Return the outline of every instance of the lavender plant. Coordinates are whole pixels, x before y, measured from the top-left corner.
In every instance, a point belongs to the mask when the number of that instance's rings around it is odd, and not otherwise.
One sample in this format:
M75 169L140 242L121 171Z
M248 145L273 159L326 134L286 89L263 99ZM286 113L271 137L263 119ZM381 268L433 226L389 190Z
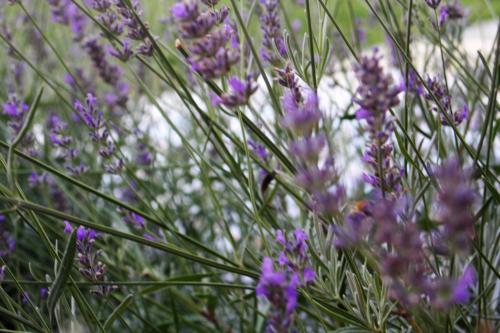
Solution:
M499 331L499 149L498 128L500 56L500 6L492 0L359 1L211 0L12 0L0 3L0 70L5 88L0 90L0 313L0 332L495 332Z

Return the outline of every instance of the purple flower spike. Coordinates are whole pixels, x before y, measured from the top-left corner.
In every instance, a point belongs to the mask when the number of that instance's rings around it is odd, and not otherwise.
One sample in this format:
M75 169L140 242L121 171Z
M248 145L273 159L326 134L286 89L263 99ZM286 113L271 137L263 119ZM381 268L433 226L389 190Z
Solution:
M438 100L450 120L453 121L455 126L459 125L467 118L468 114L468 107L466 104L460 111L452 110L452 100L450 95L446 87L440 79L436 77L432 78L427 78L427 83L429 90L431 91L425 94L426 99L433 102L434 100L430 92L434 95ZM446 126L450 126L447 118L437 106L433 106L431 109L435 112L439 113L442 124Z
M450 247L450 252L466 252L470 250L472 246L472 240L474 236L474 214L473 207L476 200L476 194L471 185L471 170L463 170L458 160L454 159L446 162L436 170L435 175L440 186L440 190L437 199L439 206L438 218L443 227L442 238Z
M80 273L88 280L92 282L104 282L107 268L105 264L100 261L99 258L102 254L102 250L96 250L94 246L95 240L97 235L96 231L92 229L88 229L83 226L78 226L76 233L76 239L77 237L76 248L77 253L76 256ZM105 284L96 286L91 289L91 292L100 296L108 295L114 288L113 286L103 285Z
M260 17L261 25L261 29L263 33L263 46L260 51L262 58L267 62L275 66L280 67L281 59L287 55L286 47L282 33L281 25L278 12L279 6L279 0L259 0L264 10ZM275 50L279 53L277 55Z
M80 117L90 130L90 135L92 139L99 146L99 154L105 162L103 165L106 171L110 173L119 173L123 167L123 160L119 157L115 157L115 146L110 136L109 130L104 121L102 112L97 110L97 99L90 93L88 93L85 107L78 99L73 106Z
M297 299L298 297L297 288L299 281L297 274L289 276L284 272L275 271L273 267L273 262L271 258L266 257L263 259L261 275L256 290L256 294L266 298L270 302L272 306L267 325L270 332L288 332L293 322L293 313L297 305Z
M364 160L368 163L374 172L364 176L365 181L376 188L380 192L386 195L398 196L400 191L400 180L402 171L396 167L392 157L393 148L390 138L394 130L394 126L391 120L387 116L389 109L399 104L398 94L401 92L401 88L393 84L393 79L391 75L384 73L383 69L380 64L381 56L378 55L378 51L376 48L371 57L363 56L358 64L354 65L354 69L356 76L361 83L357 90L358 96L354 101L360 107L356 113L356 119L364 119L367 123L367 127L370 137L370 142L364 156Z
M218 1L203 1L208 7L200 13L196 2L189 0L185 0L174 5L171 9L171 11L175 19L180 22L180 33L182 37L188 41L188 49L190 53L188 60L191 66L192 71L200 74L205 80L209 80L220 77L228 73L233 65L240 61L239 42L235 26L229 21L228 17L229 11L227 7L223 7L217 10L213 7ZM232 93L219 97L212 97L212 102L214 105L223 104L230 106L245 104L254 87L246 87L245 89L237 82L230 82ZM178 47L183 47L179 40Z

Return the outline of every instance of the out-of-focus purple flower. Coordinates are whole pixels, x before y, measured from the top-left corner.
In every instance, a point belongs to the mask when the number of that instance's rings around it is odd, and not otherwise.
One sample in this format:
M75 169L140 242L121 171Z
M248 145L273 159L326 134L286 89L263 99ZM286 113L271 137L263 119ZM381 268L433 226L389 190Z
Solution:
M79 155L79 150L72 146L73 141L71 136L67 135L67 123L63 122L56 114L50 114L47 119L46 123L49 131L49 137L51 142L55 148L58 148L59 154L58 158L62 159L67 170L71 172L74 175L79 175L87 171L88 167L83 163L77 164L77 160Z
M0 220L0 257L4 258L5 261L15 250L16 248L16 242L14 238L11 233L7 230L6 220L4 215L0 214L1 219Z
M157 241L157 238L152 235L148 233L144 233L143 236L146 240L153 241Z
M146 28L148 28L146 23L141 24L138 18L142 15L142 11L137 0L131 1L132 7L130 8L128 7L124 0L119 0L116 2L117 12L121 15L123 22L124 26L126 26L128 30L128 37L134 40L141 41L145 42L148 35Z
M112 0L87 0L87 2L93 9L98 11L100 12L104 12L111 8L112 4L113 4Z
M304 281L306 284L314 282L316 278L316 274L314 270L313 269L309 267L305 267L303 273L303 277Z
M434 9L436 9L439 5L441 1L442 0L425 0L428 6Z
M301 20L296 19L292 21L291 26L292 30L295 32L299 32L302 26L302 24Z
M35 188L45 184L48 183L48 174L46 173L39 174L35 171L32 171L28 179L29 186Z
M134 52L131 48L130 42L128 40L124 40L123 43L122 47L118 49L114 49L110 50L110 55L114 56L115 57L124 62L128 61L134 54Z
M265 146L249 138L248 143L248 144L252 152L260 158L263 162L268 163L269 163L271 159L271 155L266 150ZM268 175L268 171L264 168L260 168L260 176L263 178Z
M330 181L337 178L338 174L335 168L334 161L333 159L327 159L321 166L313 165L299 169L295 177L296 182L302 187L307 190L311 193L314 194L328 189L330 185Z
M304 103L300 104L296 102L295 98L292 92L286 91L282 99L283 107L285 111L285 115L282 120L283 126L292 130L301 135L305 136L309 135L318 123L322 116L321 112L319 110L317 95L314 91L308 89L304 92L306 96L305 95Z
M339 248L345 248L357 246L368 233L372 227L372 222L365 210L365 205L371 204L368 202L359 202L355 211L352 212L347 215L342 226L332 225L333 232L336 236L334 241L334 245Z
M86 17L74 3L70 0L47 0L52 10L52 15L53 21L60 24L65 25L70 27L74 35L74 39L78 41L82 40L85 34L85 28L87 21Z
M15 94L11 94L8 101L3 104L3 114L9 118L7 124L11 131L10 139L14 140L23 127L29 108L27 104L21 101ZM38 151L34 148L35 139L34 135L30 131L25 134L19 146L26 149L29 155L34 156L38 156Z
M287 53L286 47L283 36L278 12L279 6L279 0L259 0L264 10L260 17L261 27L263 34L263 38L262 42L263 46L260 51L262 58L269 63L275 66L279 66L282 58L286 57ZM275 53L277 49L278 54Z
M326 145L326 136L322 133L316 136L304 137L306 138L296 140L290 143L289 148L290 152L295 156L301 160L306 161L312 163L317 163L318 161L319 155Z
M449 20L457 20L461 19L465 17L465 10L463 6L458 3L458 1L454 1L456 2L450 4L444 5L440 8L439 15L439 25L442 26Z
M97 110L97 100L91 93L87 93L86 103L84 106L78 99L73 106L78 114L90 131L90 135L93 141L98 144L99 150L99 154L105 161L104 166L107 172L112 173L119 173L123 167L123 160L119 157L115 157L115 146L110 136L109 130L104 121L102 112Z
M85 42L84 47L87 51L94 65L103 81L107 83L112 86L116 85L119 81L121 77L122 73L118 67L109 63L106 58L106 53L103 47L99 44L97 39L91 39Z
M124 217L124 221L132 226L137 229L141 229L141 230L145 229L145 219L141 216L133 212L129 211Z
M292 141L289 145L290 152L296 157L300 164L294 180L311 195L311 206L315 212L322 214L336 214L341 203L343 188L337 184L338 176L332 157L328 157L322 162L320 156L326 145L326 138L324 134L315 132L323 113L319 110L319 102L316 93L308 87L301 87L289 61L283 69L278 70L278 83L286 88L282 101L285 114L281 121L284 126L292 130L298 138Z
M95 92L95 83L91 79L86 76L85 71L81 68L76 68L72 73L72 75L68 74L64 75L64 81L70 88L71 92L76 92L80 90L80 87L85 91L93 93ZM75 93L72 97L76 97Z
M198 4L194 1L186 1L184 2L180 2L171 7L171 12L174 17L180 21L189 21L195 19L199 16Z
M458 304L464 304L468 302L471 296L469 289L474 286L477 280L476 272L473 266L471 264L465 268L463 275L454 283L452 297L453 303Z
M64 221L64 233L71 234L73 232L73 228L69 222L68 221Z
M28 111L29 107L28 105L20 100L14 95L12 95L8 101L3 104L3 114L13 118L18 118L24 116L27 111Z
M285 236L282 230L277 230L276 233L276 241L280 244L284 246L286 245L286 241Z
M287 89L282 99L282 103L285 113L284 117L282 119L282 124L286 127L294 131L298 136L308 137L316 126L322 117L319 107L318 98L316 93L308 87L303 88L299 86L298 81L292 68L290 63L287 63L284 69L278 70L278 83Z
M409 68L408 77L408 81L406 85L405 83L405 89L407 92L411 92L419 96L423 94L424 90L422 83L419 80L414 69L413 68Z
M270 332L288 332L293 323L293 313L297 305L297 297L298 299L297 286L298 280L296 276L289 277L283 272L275 271L273 267L273 260L267 256L263 260L261 274L256 290L256 295L266 297L272 306L267 325Z
M248 101L251 95L257 90L257 86L254 81L254 76L249 74L244 82L235 76L231 77L228 81L230 89L228 92L223 92L220 96L214 95L212 97L212 104L215 106L221 104L228 107L235 107L244 105L248 104Z
M366 40L366 31L363 26L361 18L357 17L355 19L355 25L354 34L356 42L360 44L359 45L363 44Z
M269 157L269 155L265 147L265 146L250 139L249 138L248 143L252 150L258 157L264 161L267 161Z
M392 144L390 140L390 136L394 130L394 126L391 120L387 116L389 109L399 104L398 94L400 93L400 87L394 85L392 76L384 73L383 69L380 64L381 56L378 55L378 50L376 49L371 57L363 56L358 64L354 65L354 69L356 76L361 83L357 90L358 97L354 100L360 107L356 113L356 119L365 119L367 123L367 127L370 137L370 142L364 156L364 160L372 167L373 173L365 175L364 179L383 194L395 195L399 195L400 189L400 180L402 171L395 166L392 157Z
M476 194L470 183L471 175L471 170L463 170L458 160L453 159L446 162L434 172L440 187L437 199L438 207L438 219L443 229L441 234L443 239L450 247L450 253L461 252L467 252L471 248L474 235L474 215L473 208L476 198Z
M446 87L440 79L436 77L433 78L429 77L426 81L429 91L425 95L426 99L430 101L434 101L432 94L436 97L450 120L453 121L455 126L459 125L467 118L468 114L468 106L465 104L463 108L458 110L452 110L451 97ZM446 126L450 126L447 117L443 113L437 106L433 106L432 110L439 113L442 124Z
M140 143L138 146L138 151L135 160L138 166L149 166L151 165L153 161L153 157L151 153L148 149L147 145Z
M45 300L47 298L48 294L48 289L44 287L43 287L39 289L39 293L40 297L41 300Z
M322 214L333 215L341 211L341 207L345 200L345 189L341 184L336 186L331 186L324 190L312 194L313 202L313 206L315 210ZM331 182L339 177L336 175L328 181Z
M21 304L26 305L30 300L30 296L28 292L27 291L23 291L21 294Z

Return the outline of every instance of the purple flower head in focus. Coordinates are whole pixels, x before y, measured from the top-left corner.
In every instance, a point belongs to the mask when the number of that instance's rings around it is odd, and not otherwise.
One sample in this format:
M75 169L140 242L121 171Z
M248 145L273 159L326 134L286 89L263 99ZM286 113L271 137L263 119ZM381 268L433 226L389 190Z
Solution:
M99 154L103 159L105 161L103 165L106 171L110 173L119 173L123 167L123 160L119 157L115 156L115 146L110 136L109 130L105 123L103 116L102 111L98 110L97 99L90 93L87 94L85 106L78 100L76 100L74 106L75 110L90 131L89 133L92 141L96 143L99 149Z
M298 228L293 232L293 239L288 240L284 232L281 230L276 230L276 241L283 248L278 257L278 262L280 266L284 267L288 275L294 275L298 278L297 282L297 286L302 286L314 282L314 278L315 274L309 264L309 257L307 254L308 247L307 242L308 236L302 229Z
M372 56L363 56L358 64L354 64L354 70L360 84L357 90L358 97L353 100L360 107L356 113L356 118L365 120L367 123L367 129L370 137L370 141L368 145L363 159L372 168L373 173L364 175L364 180L384 195L391 195L398 196L401 190L400 181L402 174L402 170L396 167L392 155L393 148L390 138L394 130L393 122L387 116L389 109L398 105L399 101L398 95L402 89L393 83L393 79L391 75L384 73L382 66L380 64L381 56L378 55L378 51L376 48Z
M94 245L97 235L96 231L92 229L79 226L76 230L76 257L78 264L80 273L88 280L92 282L104 282L107 268L105 264L100 261L99 259L102 254L102 250L96 249ZM114 287L107 285L100 285L92 288L91 292L92 292L100 296L104 296L110 293ZM65 221L65 232L72 232L72 228L70 224Z

